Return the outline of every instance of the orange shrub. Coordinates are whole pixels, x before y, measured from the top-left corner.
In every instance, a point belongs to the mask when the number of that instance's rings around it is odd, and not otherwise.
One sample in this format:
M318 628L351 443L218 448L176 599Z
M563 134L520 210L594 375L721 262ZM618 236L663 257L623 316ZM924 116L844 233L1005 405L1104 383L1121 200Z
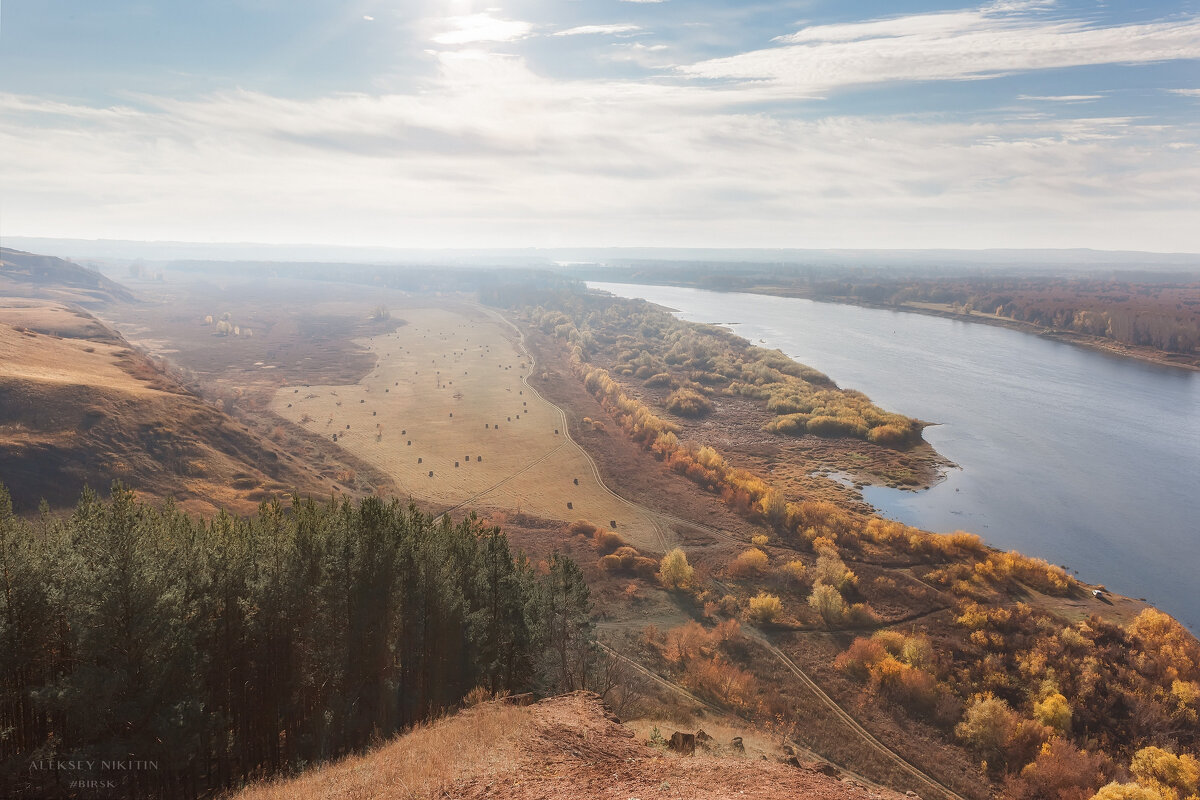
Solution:
M593 540L596 547L602 555L612 553L625 546L626 543L619 534L610 530L596 529L593 532Z
M712 644L708 633L699 622L691 621L683 625L671 629L666 633L664 645L662 651L663 655L669 662L678 664L686 662L707 652L711 652Z
M1005 785L1005 797L1011 800L1085 800L1091 797L1104 781L1106 759L1101 755L1084 752L1063 738L1056 737L1040 750L1035 760L1024 767L1018 776L1008 780Z
M640 556L635 548L625 545L617 548L615 552L601 557L598 561L599 568L607 572L633 574L643 578L653 578L658 565L654 559Z
M713 405L701 394L691 389L681 388L674 391L666 398L665 407L673 413L687 417L697 417L710 413Z
M568 526L568 532L572 535L583 535L589 537L593 536L597 530L597 526L585 520L581 519L573 522Z
M898 447L906 444L909 440L911 429L906 429L896 425L884 424L870 429L867 438L870 442L886 447Z
M751 710L757 706L758 683L752 674L718 657L708 659L692 659L686 666L682 681L685 685L702 695L722 703L728 704L740 709Z
M768 567L768 557L763 551L756 548L750 548L738 555L731 564L728 571L732 577L743 578L763 573Z
M887 651L882 643L875 638L857 637L848 649L838 656L834 663L836 668L861 681L866 681L870 674L870 669L888 655Z
M789 504L787 510L787 524L792 530L814 529L819 534L832 535L835 539L838 535L851 532L855 527L853 519L844 511L833 503L826 501L803 501L797 504Z

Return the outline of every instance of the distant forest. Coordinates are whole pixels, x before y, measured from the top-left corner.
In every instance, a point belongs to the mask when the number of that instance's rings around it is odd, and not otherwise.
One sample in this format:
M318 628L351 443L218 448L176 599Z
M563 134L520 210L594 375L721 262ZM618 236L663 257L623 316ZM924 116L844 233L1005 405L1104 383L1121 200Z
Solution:
M593 644L588 590L578 566L557 554L536 565L513 553L503 532L469 518L458 523L425 515L412 506L376 499L264 504L256 517L242 519L222 514L207 522L168 506L156 510L116 485L108 502L87 490L69 516L26 521L13 515L7 493L0 486L0 793L6 797L74 796L69 780L118 778L117 795L191 798L348 753L451 707L478 686L488 693L579 688L585 679ZM124 761L128 769L101 774L45 768L50 761Z
M723 291L757 292L893 306L915 303L947 305L958 311L976 311L1050 328L1110 339L1125 345L1150 347L1170 353L1200 355L1200 275L1184 273L1122 272L1108 271L1102 276L1038 274L1015 275L1010 268L1005 274L950 269L910 271L844 267L808 267L781 265L650 264L626 267L577 269L578 276L591 280L661 283Z

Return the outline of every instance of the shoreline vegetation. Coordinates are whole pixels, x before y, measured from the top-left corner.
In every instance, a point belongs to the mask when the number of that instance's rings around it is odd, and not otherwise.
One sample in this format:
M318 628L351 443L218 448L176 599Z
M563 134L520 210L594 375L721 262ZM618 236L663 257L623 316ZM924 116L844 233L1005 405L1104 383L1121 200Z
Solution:
M1004 288L992 288L994 281L976 285L969 279L882 282L832 286L802 279L792 283L711 274L704 280L685 280L672 275L608 274L595 271L587 273L586 280L668 286L786 297L935 316L1002 327L1145 362L1200 371L1200 282L1168 283L1169 291L1152 284L1129 282L1077 283L1066 279L1039 284L1039 279L1030 279L1024 291L1003 291L1019 281L1004 281ZM1133 296L1163 292L1165 296L1147 301L1145 308L1125 308ZM1165 347L1131 341L1136 337L1159 340Z
M828 298L763 290L745 289L746 293L798 298L870 308L914 313L1000 327L1094 350L1113 355L1165 366L1175 367L1200 372L1200 357L1169 353L1152 347L1126 344L1099 336L1050 327L974 310L957 310L950 304L918 303L886 304L848 298Z

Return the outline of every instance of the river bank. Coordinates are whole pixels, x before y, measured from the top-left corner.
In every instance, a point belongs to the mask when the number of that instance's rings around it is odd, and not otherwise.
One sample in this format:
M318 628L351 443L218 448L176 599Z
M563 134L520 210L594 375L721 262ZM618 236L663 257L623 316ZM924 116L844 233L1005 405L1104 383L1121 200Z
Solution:
M924 429L924 438L941 455L959 465L929 490L914 492L875 486L865 499L888 516L929 531L975 531L992 544L1074 567L1085 580L1102 581L1121 594L1145 598L1176 615L1194 630L1200 627L1200 601L1194 593L1194 565L1200 562L1200 541L1194 534L1200 503L1192 485L1200 469L1200 419L1191 411L1200 404L1200 374L1135 359L1110 359L1090 348L1064 347L1050 337L1021 335L997 325L967 325L965 319L803 299L640 284L590 284L623 296L635 296L677 310L687 321L728 324L739 335L821 370L843 386L861 390L882 407L936 424Z
M1056 329L1006 317L974 311L957 311L948 305L928 303L874 304L847 298L825 298L809 297L816 302L834 302L883 309L904 311L997 326L1014 330L1123 357L1196 371L1200 371L1200 356L1190 356L1166 352L1152 347L1129 345L1110 339L1062 329Z
M740 293L810 300L820 302L926 315L1000 327L1082 347L1112 355L1193 371L1200 371L1200 356L1168 352L1151 347L1125 344L1109 338L1049 327L1007 317L972 310L968 311L958 310L950 304L911 302L895 303L873 302L855 297L821 294L793 288L770 285L751 286L728 290ZM652 286L671 286L709 291L713 290L685 283L646 283L630 280L630 284Z

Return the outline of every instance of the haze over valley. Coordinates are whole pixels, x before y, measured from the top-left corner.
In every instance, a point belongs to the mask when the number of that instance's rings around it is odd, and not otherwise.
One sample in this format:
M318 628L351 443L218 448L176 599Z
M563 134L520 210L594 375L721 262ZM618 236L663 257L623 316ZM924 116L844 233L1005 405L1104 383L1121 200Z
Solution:
M46 0L4 4L0 91L0 798L193 800L747 797L818 800L1198 800L1200 792L1200 164L1200 9L1194 1L991 0L971 4L608 0L487 5L467 0L85 4Z

